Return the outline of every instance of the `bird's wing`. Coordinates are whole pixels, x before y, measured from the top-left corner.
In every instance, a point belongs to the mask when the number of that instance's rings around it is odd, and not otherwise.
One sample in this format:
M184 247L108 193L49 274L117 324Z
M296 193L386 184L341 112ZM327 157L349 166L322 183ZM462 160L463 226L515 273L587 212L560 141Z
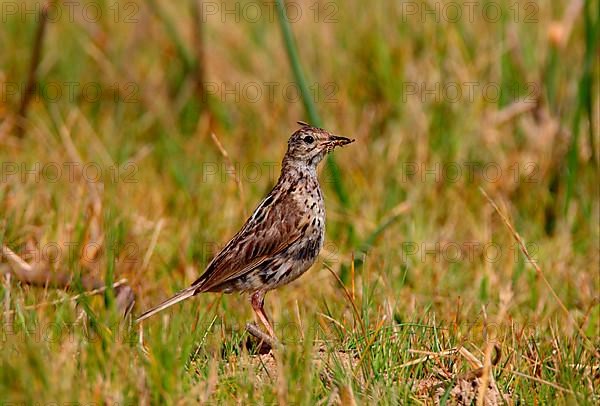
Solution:
M281 194L277 196L271 192L263 201L241 229L211 261L204 272L192 285L197 287L196 293L210 291L219 291L225 289L228 283L260 266L263 262L281 252L300 239L308 226L308 220L304 210L295 203L289 195Z

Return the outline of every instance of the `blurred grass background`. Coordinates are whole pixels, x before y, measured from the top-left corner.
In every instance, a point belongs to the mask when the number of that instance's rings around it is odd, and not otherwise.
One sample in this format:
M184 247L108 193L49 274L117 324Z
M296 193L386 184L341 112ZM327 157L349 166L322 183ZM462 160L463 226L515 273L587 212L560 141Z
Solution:
M596 1L486 1L473 7L464 2L412 1L408 2L310 1L287 2L288 25L277 10L284 2L138 1L82 1L71 8L59 1L51 3L35 73L36 89L23 112L22 106L43 3L2 1L0 36L0 242L31 264L41 263L51 273L66 272L74 278L70 290L34 287L16 280L6 254L1 263L3 312L0 387L3 402L194 403L325 403L335 399L396 404L435 400L434 392L421 393L419 384L434 376L443 383L441 401L449 398L457 376L473 367L457 354L406 365L424 352L436 353L461 346L489 364L491 335L501 349L501 361L490 370L500 392L514 403L597 403L600 383L600 324L598 130L598 69L599 7ZM33 309L27 306L68 298L85 289L81 279L89 275L109 283L125 277L136 296L135 314L191 283L277 180L280 161L297 120L309 121L358 141L335 154L320 174L328 211L327 240L322 259L300 280L267 296L267 307L287 347L272 366L240 349L244 324L253 318L245 297L203 295L145 323L144 352L138 330L121 321L112 289L100 295ZM544 277L530 267L508 229L479 189L486 190L525 240ZM338 274L345 290L326 267ZM212 133L229 156L225 158Z

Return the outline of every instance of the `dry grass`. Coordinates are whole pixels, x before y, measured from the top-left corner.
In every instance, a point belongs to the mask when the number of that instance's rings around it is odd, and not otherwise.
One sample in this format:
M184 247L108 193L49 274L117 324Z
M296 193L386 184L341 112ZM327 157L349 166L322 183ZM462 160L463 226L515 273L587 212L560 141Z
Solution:
M0 49L0 263L2 308L0 402L196 403L291 404L434 403L597 404L600 384L600 205L598 185L598 6L594 1L518 2L519 17L510 1L496 2L505 17L492 23L476 10L471 23L464 16L455 22L410 14L403 4L349 2L298 2L304 16L291 24L304 71L325 127L358 140L353 146L335 153L349 202L340 201L337 181L327 169L321 174L328 214L327 240L321 261L299 281L267 296L267 306L285 348L272 355L257 355L248 346L244 326L253 317L246 299L235 295L203 295L145 323L141 331L120 316L134 292L136 314L193 281L276 180L285 143L297 120L307 119L301 99L283 92L294 81L275 15L264 3L262 20L206 12L204 22L190 2L122 2L117 18L112 5L103 3L99 21L83 18L83 3L74 10L74 19L47 20L38 63L31 63L39 27L33 15L1 13ZM23 104L23 90L29 85L31 66L44 96L34 95ZM125 278L131 291L103 290L96 284L114 286ZM53 277L23 280L28 268ZM458 84L461 97L448 93ZM419 8L439 3L416 1ZM72 98L67 83L77 82ZM195 40L202 28L202 47ZM324 21L333 9L335 21Z

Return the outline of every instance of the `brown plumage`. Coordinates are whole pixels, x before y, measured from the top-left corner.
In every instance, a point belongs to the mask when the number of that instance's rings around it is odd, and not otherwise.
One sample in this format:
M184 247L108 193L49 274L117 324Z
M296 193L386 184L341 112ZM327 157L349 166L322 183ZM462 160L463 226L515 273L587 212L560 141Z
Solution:
M345 145L354 141L344 137L335 136L324 130L299 121L301 128L290 137L279 180L272 190L262 201L241 229L211 261L202 275L190 286L166 301L142 314L136 321L141 321L174 304L202 292L246 292L251 294L251 304L258 317L273 338L274 332L263 309L264 296L267 291L292 281L307 271L315 261L323 244L325 229L325 209L316 171L317 166L326 154L338 146Z

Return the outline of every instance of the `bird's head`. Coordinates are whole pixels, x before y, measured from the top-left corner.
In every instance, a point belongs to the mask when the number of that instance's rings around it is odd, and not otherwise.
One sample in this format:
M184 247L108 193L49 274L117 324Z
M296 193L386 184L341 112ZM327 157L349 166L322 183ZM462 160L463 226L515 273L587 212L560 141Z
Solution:
M323 129L315 127L300 121L301 128L292 134L288 142L288 149L283 162L310 166L315 168L328 152L330 152L336 147L346 145L355 141L345 137L334 135Z

